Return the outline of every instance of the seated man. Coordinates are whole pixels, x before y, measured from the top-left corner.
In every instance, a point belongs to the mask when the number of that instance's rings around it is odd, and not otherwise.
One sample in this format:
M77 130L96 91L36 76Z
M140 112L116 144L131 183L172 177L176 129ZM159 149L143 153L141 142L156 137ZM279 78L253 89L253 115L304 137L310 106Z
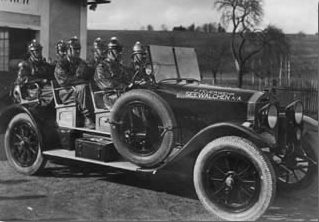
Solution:
M56 45L57 60L61 60L66 59L67 55L68 46L67 43L62 40L60 40Z
M147 53L144 46L138 41L134 44L133 48L132 57L132 61L134 72L135 72L133 81L137 81L141 83L139 84L149 85L155 83L154 76L146 73L147 57Z
M131 76L126 68L122 63L121 55L122 47L116 37L112 37L107 45L99 38L96 39L94 43L94 54L96 66L95 70L94 79L97 86L102 90L106 90L106 91L114 89L124 90L128 86ZM104 97L104 102L109 108L113 105L117 97L117 95L111 92L111 94Z
M84 117L84 127L91 129L95 129L95 125L92 118L93 108L88 86L85 84L89 77L88 68L86 63L80 58L80 54L81 46L77 37L72 37L68 42L67 49L67 53L66 57L60 56L58 60L56 65L54 74L57 81L60 86L65 86L67 87L72 86L68 89L62 90L58 93L63 104L67 104L75 101L78 109Z
M105 58L102 56L96 66L94 77L94 79L98 87L103 90L105 89L118 88L125 88L128 84L130 80L130 75L126 67L122 63L121 55L122 47L116 37L112 37L110 41L107 46L107 51ZM106 51L100 47L106 47L101 44L96 44L95 52L100 51Z
M20 85L21 88L34 81L36 81L40 86L40 92L39 99L41 105L45 106L51 103L53 96L51 86L48 81L49 80L53 79L53 72L52 68L46 61L42 56L42 47L38 41L34 39L28 46L28 53L30 54L29 58L25 61L18 63L18 74L17 78L15 82L16 85ZM15 98L17 102L21 98Z

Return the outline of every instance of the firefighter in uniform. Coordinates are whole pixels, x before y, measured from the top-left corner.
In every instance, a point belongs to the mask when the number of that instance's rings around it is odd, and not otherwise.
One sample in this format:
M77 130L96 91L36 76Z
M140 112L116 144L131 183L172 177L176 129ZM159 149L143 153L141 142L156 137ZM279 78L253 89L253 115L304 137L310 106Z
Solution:
M51 84L50 86L49 81L50 80L54 79L53 74L53 70L51 66L47 63L45 59L42 55L42 45L36 40L34 38L28 46L28 51L29 55L30 55L28 59L18 64L18 75L14 85L20 85L21 89L28 86L28 83L34 83L38 84L40 88L38 97L41 105L45 106L51 103L53 97ZM18 101L19 101L19 98L14 98Z
M107 109L112 107L115 101L119 97L113 90L124 90L128 86L130 79L130 73L126 67L122 63L121 55L122 49L121 45L116 37L112 37L107 45L104 41L99 38L96 39L94 43L94 50L96 66L95 71L94 78L95 82L99 89L107 91L103 99Z
M149 73L150 74L147 73L146 68L147 59L146 54L147 56L146 51L143 45L138 41L133 46L132 60L134 72L135 72L133 77L132 80L135 81L139 82L140 85L146 85L148 86L154 83L155 83L154 76Z
M145 68L146 58L146 53L142 44L138 41L134 44L133 49L132 58L133 62L133 66L135 71L141 71Z
M93 44L94 52L94 60L95 66L96 68L99 64L101 68L101 65L106 57L107 50L107 46L106 42L99 37L95 39Z
M122 47L116 37L112 37L107 45L107 49L106 58L97 63L95 71L94 78L96 84L99 88L103 90L108 89L124 89L129 83L130 79L130 75L126 67L122 63L121 55ZM96 44L96 48L103 47L103 44Z
M66 42L62 40L61 40L56 44L56 48L57 56L58 60L65 59L67 55L67 49L68 47Z
M67 54L65 57L61 54L56 65L54 74L57 81L60 86L67 87L66 89L60 91L59 94L62 103L67 104L75 101L78 109L84 117L84 127L91 129L95 129L95 126L92 115L93 115L93 105L90 96L89 88L87 84L86 84L89 79L89 69L85 61L80 58L80 54L81 46L79 41L77 37L72 37L67 44Z

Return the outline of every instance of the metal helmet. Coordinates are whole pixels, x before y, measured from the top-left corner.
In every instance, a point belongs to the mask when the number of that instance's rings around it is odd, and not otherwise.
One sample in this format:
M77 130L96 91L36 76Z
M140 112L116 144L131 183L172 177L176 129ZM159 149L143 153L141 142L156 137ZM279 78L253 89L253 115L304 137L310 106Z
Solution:
M143 45L138 41L134 44L133 49L133 55L136 54L145 54L145 51Z
M123 51L122 50L122 46L119 42L117 38L118 37L111 37L110 42L108 44L108 50L115 50L119 52Z
M59 54L59 52L62 52L66 53L67 51L68 46L67 43L62 40L61 40L57 42L56 47L57 54Z
M33 39L28 46L28 50L29 52L37 50L42 50L43 47L42 46L36 39Z
M106 43L103 39L102 41L102 38L99 37L95 39L93 44L94 48L95 49L99 49L104 51L106 48Z
M68 48L79 49L81 49L81 45L79 40L77 36L75 36L71 38L68 42Z
M146 61L146 53L142 44L138 41L134 44L133 49L132 57L133 61L133 62L135 69L139 69L145 65Z
M95 39L93 43L94 51L94 60L97 61L98 61L105 58L107 50L107 46L106 42L99 37Z

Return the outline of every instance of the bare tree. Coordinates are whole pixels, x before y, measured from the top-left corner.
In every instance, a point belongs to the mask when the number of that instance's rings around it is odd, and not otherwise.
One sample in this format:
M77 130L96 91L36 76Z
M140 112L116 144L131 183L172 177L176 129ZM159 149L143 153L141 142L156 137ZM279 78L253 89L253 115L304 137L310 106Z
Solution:
M266 77L274 78L278 76L281 77L282 73L282 69L285 61L290 57L290 45L289 41L283 31L274 26L269 26L263 30L263 38L264 45L263 49L251 60L251 64L253 71L257 76L261 78Z
M226 62L227 58L227 54L229 50L228 45L226 42L227 41L223 41L216 45L210 49L211 63L211 69L213 76L213 81L215 85L217 82L217 73L222 74L223 70L223 67Z
M214 0L215 6L218 10L222 12L222 17L221 17L223 24L227 25L231 25L232 29L231 46L232 55L234 60L236 69L238 74L238 86L242 88L242 80L245 73L247 73L247 64L251 58L262 50L263 46L259 40L260 36L262 39L262 32L258 32L256 28L261 21L263 16L262 0ZM258 43L253 48L251 45L252 41L258 41Z

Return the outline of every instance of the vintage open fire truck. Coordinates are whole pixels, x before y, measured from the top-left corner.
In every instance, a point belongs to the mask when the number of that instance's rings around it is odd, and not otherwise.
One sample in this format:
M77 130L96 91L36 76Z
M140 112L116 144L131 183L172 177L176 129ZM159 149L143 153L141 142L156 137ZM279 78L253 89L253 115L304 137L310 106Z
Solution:
M94 104L96 129L87 129L79 126L81 119L77 114L76 103L62 104L58 95L59 90L64 89L52 82L55 107L43 107L38 104L38 87L35 83L23 89L18 88L13 92L20 96L20 101L1 111L1 132L5 133L5 150L9 162L18 172L29 175L33 175L44 169L47 159L58 158L100 165L144 173L155 173L163 169L168 170L174 163L187 159L186 164L193 170L190 174L193 178L194 186L199 199L207 210L223 220L257 220L267 209L273 200L277 186L283 187L287 190L297 191L311 185L315 180L317 172L317 157L314 150L302 143L303 121L303 104L299 101L294 101L282 108L272 91L255 91L202 84L195 49L188 48L149 45L144 71L134 74L131 85L124 91L112 91L119 96L113 107L106 106L104 102L110 91L95 91L91 86L91 96Z

